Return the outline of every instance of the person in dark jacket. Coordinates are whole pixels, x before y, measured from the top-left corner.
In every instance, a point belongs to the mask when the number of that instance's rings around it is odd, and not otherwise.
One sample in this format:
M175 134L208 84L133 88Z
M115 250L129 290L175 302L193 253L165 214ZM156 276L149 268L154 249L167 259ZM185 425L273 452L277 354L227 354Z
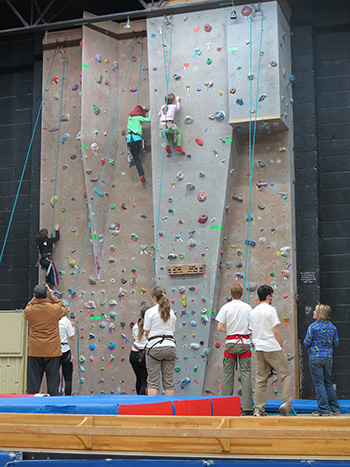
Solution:
M48 236L48 231L46 228L42 228L38 233L36 237L36 243L38 247L40 256L39 257L40 264L42 268L46 270L46 283L50 286L56 287L59 282L58 273L52 258L54 243L58 241L60 237L59 229L59 225L57 223L55 226L55 234L52 238ZM55 290L56 294L58 292Z

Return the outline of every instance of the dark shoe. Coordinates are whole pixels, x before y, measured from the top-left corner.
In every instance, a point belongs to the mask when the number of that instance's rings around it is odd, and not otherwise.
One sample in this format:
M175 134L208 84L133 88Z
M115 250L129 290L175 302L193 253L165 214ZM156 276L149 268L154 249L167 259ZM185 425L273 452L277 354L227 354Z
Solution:
M314 412L313 411L312 416L316 417L323 416L330 416L330 413L328 412L326 413Z
M129 168L130 168L136 165L134 159L131 159L129 162Z
M250 410L252 411L243 411L241 412L241 416L253 416L254 414L254 410Z
M291 408L291 404L288 402L283 402L279 408L280 413L285 416L289 416Z

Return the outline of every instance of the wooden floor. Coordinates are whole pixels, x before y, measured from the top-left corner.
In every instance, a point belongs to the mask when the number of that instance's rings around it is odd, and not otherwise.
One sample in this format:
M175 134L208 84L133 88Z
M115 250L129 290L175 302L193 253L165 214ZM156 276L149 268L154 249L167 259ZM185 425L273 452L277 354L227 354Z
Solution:
M253 417L220 417L112 416L57 415L43 414L0 414L0 449L17 449L22 450L103 452L180 455L209 455L283 457L331 457L339 459L350 458L350 416L326 417L294 416L295 417L272 416L259 418Z

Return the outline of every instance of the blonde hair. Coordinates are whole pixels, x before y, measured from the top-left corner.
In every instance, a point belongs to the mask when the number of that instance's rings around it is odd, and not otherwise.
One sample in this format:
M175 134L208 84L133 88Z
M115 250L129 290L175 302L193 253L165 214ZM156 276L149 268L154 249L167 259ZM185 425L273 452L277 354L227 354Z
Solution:
M156 286L152 291L150 296L156 298L159 308L160 315L163 321L166 322L169 320L170 316L170 303L168 297L167 297L165 289L159 286Z
M231 295L233 299L239 299L241 298L243 294L243 290L241 285L237 283L234 283L231 288Z
M168 105L170 105L174 104L176 99L175 100L175 95L172 93L171 93L166 96L165 97L165 102L166 104L162 107L162 111L165 116L166 113L166 109Z
M138 341L142 341L141 340L144 334L144 319L145 313L150 307L147 305L143 305L140 310L140 318L138 322Z
M325 320L330 320L331 318L331 313L332 311L330 306L322 304L318 304L315 308L315 310L318 316L318 321Z

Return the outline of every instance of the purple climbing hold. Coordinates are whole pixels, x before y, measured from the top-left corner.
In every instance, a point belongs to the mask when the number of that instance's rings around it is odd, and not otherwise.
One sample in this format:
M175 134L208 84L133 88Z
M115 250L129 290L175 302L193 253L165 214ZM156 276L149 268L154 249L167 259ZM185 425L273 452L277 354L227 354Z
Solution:
M79 88L79 85L77 84L73 84L72 89L73 93L74 92Z
M96 61L99 63L101 63L101 55L97 54L95 56Z
M275 61L270 61L269 64L270 67L277 67L277 62Z
M137 87L133 87L128 90L133 93L134 93L138 91L138 88Z
M236 88L232 87L229 91L230 94L233 95L236 93Z
M137 57L135 56L134 55L131 59L132 62L136 62L137 61Z

